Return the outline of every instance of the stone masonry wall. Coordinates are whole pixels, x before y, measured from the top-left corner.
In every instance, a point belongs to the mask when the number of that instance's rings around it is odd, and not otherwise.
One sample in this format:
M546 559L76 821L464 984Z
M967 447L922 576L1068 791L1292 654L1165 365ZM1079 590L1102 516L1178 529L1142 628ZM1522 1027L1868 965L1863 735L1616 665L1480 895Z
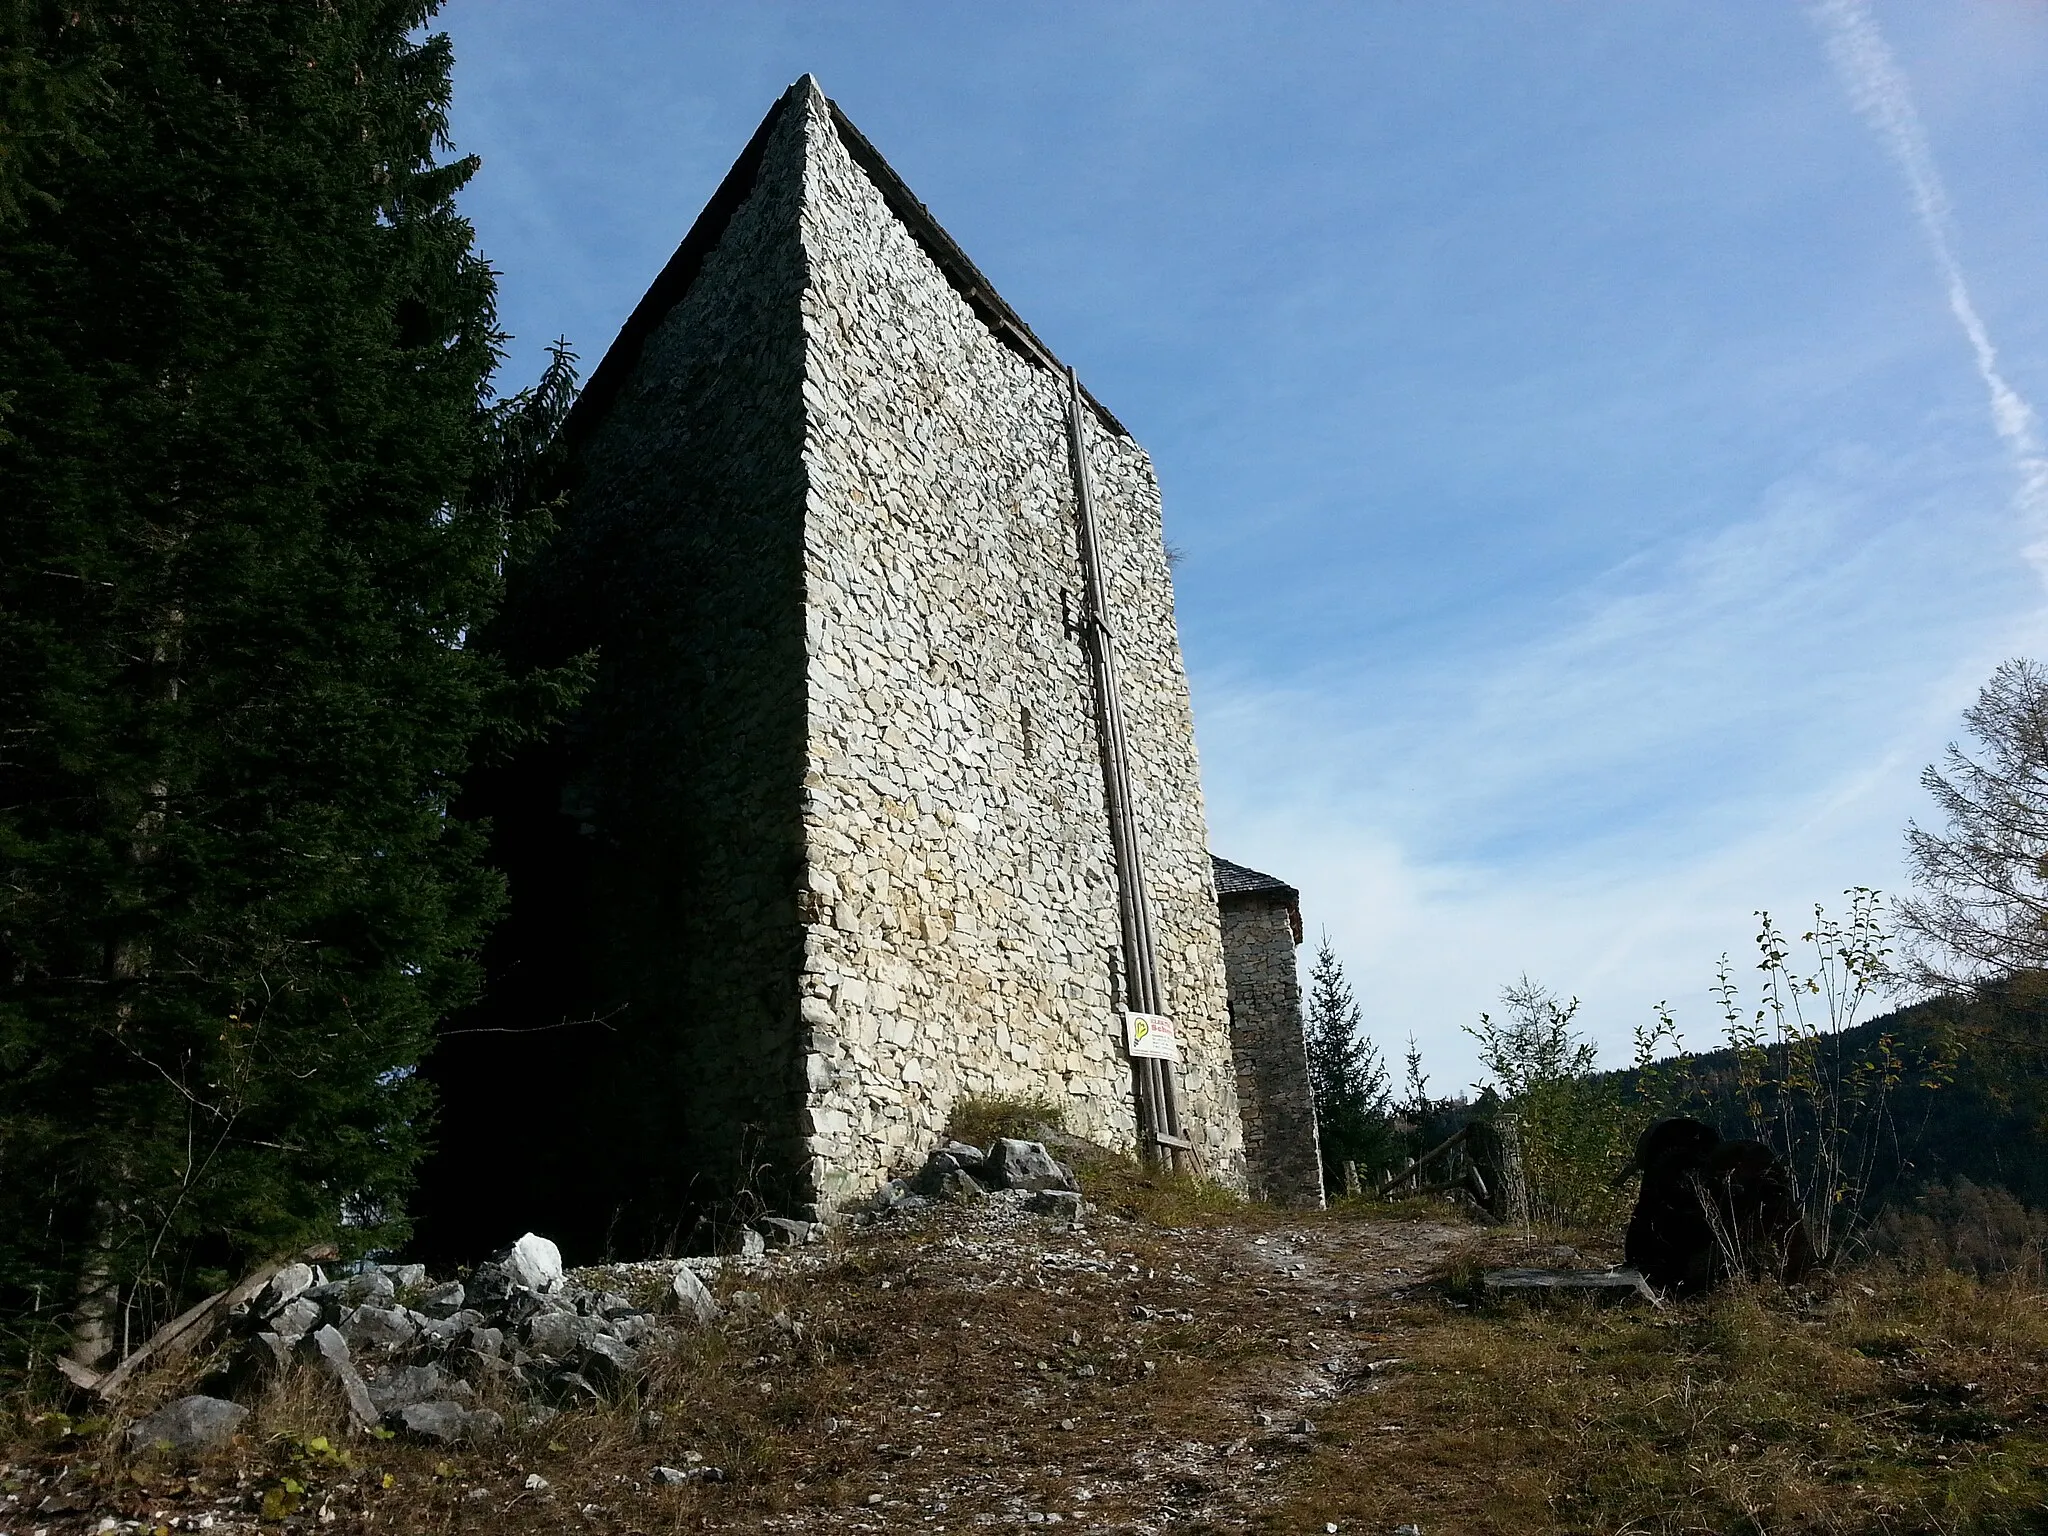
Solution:
M527 632L558 628L555 652L599 648L599 679L561 749L560 816L588 855L569 901L589 930L586 1027L540 1077L560 1101L554 1225L577 1248L661 1248L702 1203L746 1181L790 1213L824 1214L922 1158L962 1093L1051 1097L1078 1133L1129 1146L1135 1137L1130 1068L1121 1048L1120 931L1091 684L1082 647L1066 625L1083 587L1064 427L1065 380L998 341L848 153L824 99L808 81L786 96L705 216L597 373L572 425L577 480L572 516L522 607ZM1088 432L1165 998L1182 1031L1187 1125L1212 1176L1241 1187L1244 1170L1217 907L1155 478L1144 451L1090 414Z
M1135 1137L1129 1066L1120 1046L1120 936L1095 718L1085 655L1066 625L1083 587L1063 422L1065 382L996 340L895 216L841 142L821 96L807 101L802 233L811 277L803 297L807 491L803 562L808 662L802 1003L809 1149L824 1205L855 1195L923 1154L962 1093L1040 1095L1061 1102L1075 1131L1129 1146ZM1097 484L1112 622L1118 629L1140 822L1167 1000L1184 1036L1187 1119L1212 1175L1242 1184L1243 1155L1230 1052L1221 945L1185 675L1176 636L1155 477L1144 451L1091 416L1088 447Z
M1325 1203L1320 1148L1308 1070L1290 893L1277 897L1255 892L1224 897L1221 910L1238 1090L1242 1110L1247 1163L1254 1192L1279 1204L1318 1207Z

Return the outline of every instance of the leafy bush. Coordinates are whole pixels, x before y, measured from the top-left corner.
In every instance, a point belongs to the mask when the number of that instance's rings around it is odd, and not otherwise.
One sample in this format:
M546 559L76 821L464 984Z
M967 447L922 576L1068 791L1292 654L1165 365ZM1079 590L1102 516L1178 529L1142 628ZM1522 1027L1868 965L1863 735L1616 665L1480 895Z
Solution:
M1490 1091L1500 1108L1518 1117L1523 1168L1533 1220L1566 1228L1611 1224L1626 1215L1629 1197L1612 1186L1613 1175L1624 1163L1649 1110L1625 1100L1617 1084L1593 1074L1597 1048L1574 1027L1579 1001L1561 1002L1553 992L1525 976L1502 991L1503 1016L1482 1014L1479 1027L1466 1029L1479 1042L1481 1063L1493 1079Z

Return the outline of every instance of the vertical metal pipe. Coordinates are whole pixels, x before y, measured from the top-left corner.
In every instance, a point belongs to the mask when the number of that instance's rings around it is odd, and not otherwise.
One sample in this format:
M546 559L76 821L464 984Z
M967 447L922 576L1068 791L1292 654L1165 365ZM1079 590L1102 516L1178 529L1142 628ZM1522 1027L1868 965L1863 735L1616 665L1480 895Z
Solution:
M1082 637L1090 659L1100 728L1107 811L1117 879L1128 1007L1144 1013L1163 1013L1156 942L1152 929L1130 781L1130 760L1112 630L1107 621L1106 594L1086 447L1084 407L1075 372L1068 368L1067 432L1076 502L1084 590L1081 619ZM1150 1154L1166 1152L1168 1162L1179 1163L1178 1148L1159 1139L1183 1140L1180 1092L1171 1063L1153 1058L1137 1058L1132 1061L1134 1093L1143 1148Z

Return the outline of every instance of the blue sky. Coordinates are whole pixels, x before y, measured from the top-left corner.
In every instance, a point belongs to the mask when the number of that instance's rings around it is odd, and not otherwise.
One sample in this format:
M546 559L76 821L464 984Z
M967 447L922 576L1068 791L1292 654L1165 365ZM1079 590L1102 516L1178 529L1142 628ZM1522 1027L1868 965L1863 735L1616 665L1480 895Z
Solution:
M1713 1032L1707 985L1723 950L1745 963L1758 907L1790 919L1854 885L1902 888L1901 828L1927 808L1916 781L1991 668L2048 640L2042 580L2023 551L2042 531L2021 492L2028 422L2000 435L1925 214L1934 213L2002 380L2022 402L2048 398L2048 8L2003 0L1808 9L1786 0L1428 3L684 4L453 0L458 145L485 160L465 204L501 277L515 384L560 333L593 365L775 96L806 69L817 76L1012 303L1150 449L1163 481L1215 848L1301 885L1310 929L1327 928L1388 1055L1414 1033L1439 1091L1474 1078L1466 1025L1522 972L1575 996L1611 1061L1661 998L1696 1044ZM1828 45L1879 28L1896 75L1848 74ZM1924 129L1919 205L1900 146Z

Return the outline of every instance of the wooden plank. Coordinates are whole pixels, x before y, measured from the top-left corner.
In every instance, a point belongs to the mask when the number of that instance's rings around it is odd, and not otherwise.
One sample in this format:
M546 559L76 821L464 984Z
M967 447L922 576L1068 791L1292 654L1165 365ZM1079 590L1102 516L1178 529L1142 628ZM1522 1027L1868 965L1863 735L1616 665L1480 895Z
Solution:
M233 1286L213 1294L161 1327L148 1341L87 1388L111 1400L146 1366L182 1355L211 1333L211 1322L255 1296L285 1265L295 1262L318 1263L336 1258L338 1251L331 1245L313 1245L296 1257L271 1261L255 1270Z

